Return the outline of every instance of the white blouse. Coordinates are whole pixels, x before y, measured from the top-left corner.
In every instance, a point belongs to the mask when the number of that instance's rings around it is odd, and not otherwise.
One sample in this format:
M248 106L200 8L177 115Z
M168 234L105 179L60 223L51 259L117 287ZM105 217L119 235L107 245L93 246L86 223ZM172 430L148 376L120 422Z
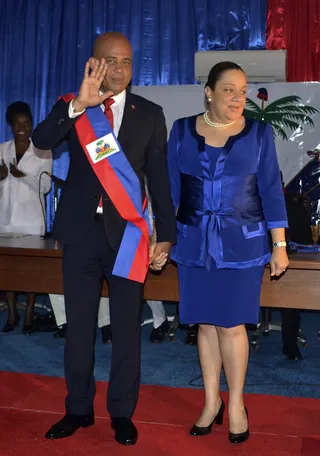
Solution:
M0 182L0 233L8 233L38 235L44 234L45 230L45 221L42 206L45 212L45 200L44 195L50 191L51 185L51 178L42 172L52 172L52 154L51 150L38 150L31 142L28 149L24 154L16 167L26 175L20 178L16 178L10 174L10 163L13 163L16 158L16 153L14 140L0 144L0 163L4 160L8 169L8 176L4 180ZM40 198L42 203L41 208Z

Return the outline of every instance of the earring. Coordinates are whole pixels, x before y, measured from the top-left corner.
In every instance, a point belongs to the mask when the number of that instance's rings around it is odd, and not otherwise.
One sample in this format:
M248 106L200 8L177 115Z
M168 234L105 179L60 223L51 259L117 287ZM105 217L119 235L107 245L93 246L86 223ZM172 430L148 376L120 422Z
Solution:
M208 97L207 101L210 103L212 100L212 98L210 97Z

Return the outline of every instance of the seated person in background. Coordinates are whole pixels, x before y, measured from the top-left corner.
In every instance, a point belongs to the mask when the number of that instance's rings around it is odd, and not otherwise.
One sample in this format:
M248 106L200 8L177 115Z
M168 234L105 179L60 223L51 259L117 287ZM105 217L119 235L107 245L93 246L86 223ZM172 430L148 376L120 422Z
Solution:
M288 245L290 241L305 245L313 244L311 225L311 210L308 211L308 198L301 195L285 193L285 197L289 228L286 229L286 240ZM282 330L283 352L289 360L303 360L302 356L297 344L297 340L300 327L300 310L296 309L282 309ZM282 175L281 173L282 183L283 181Z
M150 343L160 343L164 341L165 337L169 330L169 322L167 318L166 319L165 309L162 301L152 300L146 300L146 302L150 308L152 313L153 323L153 328L150 335Z
M54 294L49 294L51 304L57 325L60 329L52 335L55 338L66 338L67 323L65 305L64 295ZM112 341L111 334L110 323L109 302L108 298L101 297L98 314L98 327L101 328L102 338L102 343L109 343Z
M41 235L45 233L45 201L44 196L51 188L51 178L42 172L51 172L52 166L52 154L50 150L40 150L35 148L30 140L33 120L30 108L26 103L19 101L9 105L6 114L6 119L12 130L14 139L0 144L0 233L12 234ZM12 291L5 291L8 308L8 319L2 331L7 332L12 332L19 323L20 317L16 308L16 293ZM32 330L33 312L35 301L35 293L27 293L26 300L27 305L24 323L24 331L27 335ZM41 207L40 198L42 203Z
M197 341L199 326L200 325L196 324L194 325L189 325L187 331L185 342L186 345L197 345Z
M155 343L159 343L164 341L165 335L168 331L169 327L169 323L166 317L164 307L162 301L154 301L146 300L152 312L153 322L153 329L150 335L150 342ZM56 320L57 326L62 327L54 335L55 338L65 338L67 326L64 297L63 295L49 294L51 304ZM112 335L110 321L109 298L102 297L100 301L98 316L98 326L101 330L102 340L103 343L112 343Z

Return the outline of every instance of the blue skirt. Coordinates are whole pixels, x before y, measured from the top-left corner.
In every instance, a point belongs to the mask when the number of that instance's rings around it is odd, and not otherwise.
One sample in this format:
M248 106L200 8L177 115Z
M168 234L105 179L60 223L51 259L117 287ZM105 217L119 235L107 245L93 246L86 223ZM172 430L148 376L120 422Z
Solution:
M181 323L186 324L210 324L227 328L236 326L242 324L257 324L259 316L260 296L262 280L265 267L259 266L242 269L217 269L214 260L212 260L209 272L205 268L197 267L187 267L178 265L178 269L180 296L179 310Z

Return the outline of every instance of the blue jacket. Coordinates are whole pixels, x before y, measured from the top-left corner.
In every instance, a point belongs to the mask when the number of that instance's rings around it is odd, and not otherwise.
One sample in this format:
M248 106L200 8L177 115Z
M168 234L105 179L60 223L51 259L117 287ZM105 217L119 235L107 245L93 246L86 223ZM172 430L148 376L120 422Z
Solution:
M171 192L177 218L177 242L172 251L172 259L179 264L191 267L209 267L213 257L218 268L246 268L269 263L270 254L267 230L288 226L285 203L271 125L260 122L246 119L244 129L240 134L230 137L219 155L214 172L210 171L210 161L206 152L205 139L196 132L196 116L176 120L171 131L168 147L168 163Z

